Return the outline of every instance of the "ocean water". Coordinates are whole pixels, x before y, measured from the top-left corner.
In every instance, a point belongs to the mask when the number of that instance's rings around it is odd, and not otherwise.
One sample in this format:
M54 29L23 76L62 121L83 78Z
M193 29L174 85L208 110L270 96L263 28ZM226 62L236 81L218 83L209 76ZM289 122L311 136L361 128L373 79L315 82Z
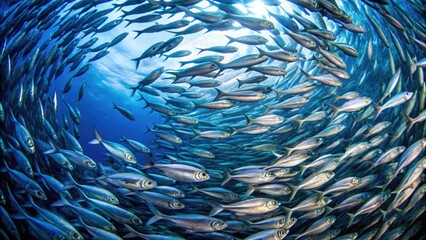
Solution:
M85 239L132 238L161 239L157 234L169 239L421 239L425 236L423 226L426 187L424 179L426 135L425 86L424 76L426 39L425 4L421 1L340 1L264 0L200 1L195 0L147 1L70 0L46 1L1 1L0 51L1 103L1 191L3 196L0 228L3 238L61 239L81 237ZM101 230L101 220L95 216L85 217L79 207L110 222L117 230ZM120 202L102 204L108 194L114 195ZM139 150L122 139L134 140L146 147ZM171 194L171 190L184 192L184 197ZM118 41L101 49L96 48L114 40ZM68 162L74 167L63 167L62 162ZM70 225L58 224L59 217ZM59 164L52 155L62 157ZM91 161L97 166L83 165ZM71 141L77 140L81 149Z

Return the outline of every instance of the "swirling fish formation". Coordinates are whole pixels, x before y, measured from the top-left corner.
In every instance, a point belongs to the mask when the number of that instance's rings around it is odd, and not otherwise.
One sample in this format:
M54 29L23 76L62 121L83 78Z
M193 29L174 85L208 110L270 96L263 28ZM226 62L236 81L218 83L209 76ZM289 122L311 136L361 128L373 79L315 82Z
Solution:
M423 225L426 186L423 173L426 167L425 86L424 76L426 40L425 5L421 0L386 1L360 0L339 1L331 0L117 0L30 0L12 1L1 17L1 91L0 101L1 140L0 233L2 239L115 239L128 238L161 239L419 239L425 236ZM90 89L82 79L118 45L155 38L156 43L127 58L124 64L135 63L137 73L143 69L143 78L131 79L132 85L127 87L128 100L152 110L165 121L149 128L156 144L146 146L136 139L105 139L95 128L95 139L89 144L101 144L107 152L107 159L93 159L85 150L87 144L78 142L80 118L84 118L76 104L61 100L77 82L80 86L76 100L80 101ZM114 102L113 107L130 121L140 121L123 104ZM122 32L103 44L97 41L120 27ZM52 88L61 81L65 85L59 94ZM154 71L145 72L150 60L157 65ZM67 111L68 115L59 116L58 108Z

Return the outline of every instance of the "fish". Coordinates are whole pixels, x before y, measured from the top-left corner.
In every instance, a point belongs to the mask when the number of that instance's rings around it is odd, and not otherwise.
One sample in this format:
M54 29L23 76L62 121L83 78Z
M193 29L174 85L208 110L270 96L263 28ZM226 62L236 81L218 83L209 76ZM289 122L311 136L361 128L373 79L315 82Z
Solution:
M130 163L135 163L137 162L136 158L132 152L124 146L118 143L103 140L96 129L94 130L95 134L95 139L89 142L91 144L102 144L112 155L121 160Z
M136 1L82 0L46 1L3 1L0 5L1 33L0 56L1 75L0 118L0 167L3 181L0 187L1 238L50 239L80 239L84 238L117 239L127 238L170 239L420 239L425 235L423 231L425 180L422 176L425 166L425 108L424 57L426 33L423 19L425 10L420 0L398 1L265 0L261 1L163 0ZM108 141L101 138L96 129L103 130ZM91 140L90 130L94 125L96 139Z
M122 115L131 120L134 121L135 119L134 115L128 110L122 107L118 106L114 103L113 104L113 109L117 109Z

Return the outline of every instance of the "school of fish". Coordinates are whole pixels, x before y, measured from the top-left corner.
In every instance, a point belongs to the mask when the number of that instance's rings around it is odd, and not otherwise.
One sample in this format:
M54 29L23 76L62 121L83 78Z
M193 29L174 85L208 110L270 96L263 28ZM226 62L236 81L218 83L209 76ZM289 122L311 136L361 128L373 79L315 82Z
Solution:
M424 219L426 207L425 154L426 140L425 79L423 70L426 66L426 4L420 0L144 0L40 0L11 1L0 17L0 128L1 183L0 188L0 239L222 239L425 239ZM139 75L123 94L132 102L150 110L164 121L148 128L147 133L155 136L151 145L125 137L127 129L115 126L124 133L114 139L103 139L103 130L93 129L94 140L79 143L79 125L82 118L77 104L91 89L85 85L94 79L83 78L117 46L124 41L137 41L143 48L127 58ZM111 115L143 123L123 103L110 101L97 103L111 106ZM105 159L92 158L84 149L89 144L100 144L106 155ZM125 30L105 43L97 41L120 27ZM160 64L152 71L146 72L145 63L158 59ZM68 96L71 88L79 88L78 96ZM148 47L141 44L149 38L157 41ZM68 115L59 114L57 109L66 109ZM70 76L66 82L60 76Z

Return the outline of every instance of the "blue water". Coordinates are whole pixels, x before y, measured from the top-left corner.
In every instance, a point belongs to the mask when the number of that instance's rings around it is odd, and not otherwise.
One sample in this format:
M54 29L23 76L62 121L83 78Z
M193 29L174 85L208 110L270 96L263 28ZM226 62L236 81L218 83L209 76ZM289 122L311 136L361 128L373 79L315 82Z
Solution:
M150 86L173 86L170 72L178 71L195 65L180 66L179 61L188 61L204 56L222 54L210 52L198 53L197 48L229 44L227 36L238 37L256 33L270 40L266 46L259 47L268 52L267 47L275 46L273 31L253 31L234 22L235 30L202 32L183 36L185 40L167 54L181 50L192 50L191 56L165 59L162 55L143 59L136 70L133 59L139 57L147 48L160 41L165 41L175 36L173 32L144 33L135 39L136 31L158 24L167 24L185 17L182 12L172 15L163 12L160 20L149 23L134 23L125 28L126 20L108 32L81 36L78 46L95 37L100 38L92 48L110 40L124 32L130 33L125 39L115 46L108 48L109 54L99 60L92 62L88 72L74 79L70 91L63 95L62 90L67 82L95 53L89 53L76 69L70 72L68 65L58 78L51 79L51 84L46 92L37 92L37 96L43 101L47 118L58 135L64 126L63 117L67 119L70 133L74 134L83 148L85 154L100 164L109 167L104 146L91 144L95 128L105 140L119 143L122 137L136 140L150 148L153 155L135 153L138 165L128 165L141 169L150 161L167 164L173 163L163 158L163 153L168 153L180 159L203 165L211 176L210 181L195 184L199 187L221 187L222 180L212 173L225 175L224 169L272 164L277 158L271 151L256 151L249 148L263 144L275 144L273 152L279 155L285 155L289 152L283 147L293 147L327 127L332 115L330 104L341 107L344 101L334 102L332 93L339 95L355 91L377 103L394 75L392 71L401 69L401 78L391 96L403 91L418 92L408 116L415 118L424 112L425 84L422 65L411 75L412 64L424 62L425 48L399 31L374 9L368 7L368 12L383 30L391 48L386 47L365 15L363 1L338 1L337 7L345 10L354 22L364 27L367 33L357 34L343 29L338 21L323 17L328 29L336 34L336 40L330 42L347 44L357 49L360 55L356 58L345 55L336 48L328 48L346 63L350 79L341 81L343 85L335 88L322 85L312 92L312 97L306 105L296 109L274 110L270 112L284 117L286 122L270 128L270 132L285 124L297 127L291 120L298 116L304 118L320 110L326 111L327 117L311 123L306 122L300 130L276 135L265 133L251 135L239 133L223 139L192 138L193 129L200 131L219 130L230 133L231 129L242 129L246 124L245 113L254 118L265 115L265 105L273 105L294 95L275 100L275 91L267 92L264 100L247 103L237 101L230 110L190 109L186 115L210 123L197 126L181 125L167 116L149 108L139 94L149 101L174 107L166 101L170 98L187 99L176 93L162 92L159 98L138 91L133 97L131 88L154 70L164 66L165 73ZM264 85L276 90L285 90L299 83L305 78L297 68L304 69L314 76L326 73L317 67L313 56L320 56L317 52L301 46L284 33L283 28L267 11L283 12L283 8L288 13L298 12L305 18L319 25L312 12L288 1L281 1L281 7L268 6L260 0L233 4L248 16L265 19L273 22L288 48L295 49L300 60L290 63L269 60L259 65L280 67L289 72L283 77L272 76L258 85ZM395 146L409 147L426 136L424 119L413 125L412 129L405 131L393 144L388 144L398 127L407 122L402 113L409 109L410 100L400 106L384 110L377 119L365 119L353 127L353 123L363 112L365 108L352 112L343 123L346 127L340 134L324 140L320 147L306 150L314 155L309 161L326 154L343 154L353 144L364 141L354 135L360 128L386 121L390 121L390 126L380 134L388 134L388 139L378 146L384 152ZM13 109L16 116L21 115L33 137L47 142L50 138L41 125L38 101L29 101L29 95L25 94L24 107L16 107L21 83L29 94L31 73L19 75L19 66L25 66L36 48L26 56L12 55L12 80L6 80L7 71L7 61L5 57L0 58L2 75L2 93L0 99L9 120L9 109ZM360 191L369 191L374 195L382 193L385 189L394 191L402 181L406 171L424 157L423 145L422 150L405 170L393 177L394 181L387 183L386 175L395 167L388 163L373 170L369 168L359 162L372 148L349 161L342 168L334 170L335 179L315 189L324 190L336 181L349 176L364 177L374 173L379 177L364 188L333 198L331 207ZM347 213L355 213L362 204L347 211L335 212L337 219L332 229L342 229L339 236L357 231L359 236L381 226L392 216L399 216L383 239L391 239L392 231L401 226L409 228L421 225L425 200L423 196L408 215L400 215L399 211L390 211L386 219L382 219L379 208L369 215L358 215L352 228L345 226L348 221ZM376 5L404 24L405 34L424 42L425 31L425 2L400 1L398 6L406 11L406 16L415 25L411 29L396 9L393 2L387 7ZM190 194L191 184L178 181L174 186L187 193L185 210L160 210L169 215L196 213L207 216L212 208L205 202L213 198L200 194ZM189 233L164 220L150 226L138 228L140 232L172 235L177 234L190 239L208 239L214 236ZM234 70L227 69L213 79L221 82L219 89L228 93L238 90L236 78L243 79L258 74L245 68ZM183 144L172 143L174 150L167 149L154 142L160 139L147 128L156 129L161 123L189 133L184 134L173 131L167 131L182 138ZM316 191L300 190L294 200L256 192L251 197L269 197L277 200L285 207L293 207ZM259 54L255 47L237 43L230 43L239 48L236 53L224 54L223 64L250 54ZM189 88L189 83L177 83L188 91L196 91L203 94L203 98L192 100L196 103L212 102L218 93L214 88ZM138 213L144 224L154 215L145 204L131 202L119 206ZM52 26L44 31L37 47L48 41L48 46L44 52L49 52L59 40L48 40L58 27ZM288 239L295 239L291 235L303 233L317 218L300 220L290 231ZM63 100L81 112L81 122L77 125L78 135L74 131L74 125ZM233 180L223 186L241 195L245 193L248 184ZM8 119L1 127L3 141L12 144L9 136L17 138ZM46 164L43 168L45 173L66 182L64 175L57 166L50 168ZM203 158L190 152L197 148L210 150L216 158ZM407 62L402 60L388 31L394 33L404 52ZM113 103L130 111L135 118L133 122L113 108ZM295 185L299 184L310 175L304 173L283 182ZM58 109L55 116L51 110L52 105L45 103L57 93ZM93 8L99 11L111 8L113 3L122 3L126 1L108 1ZM218 9L211 6L207 1L201 1L197 6L205 11L214 12ZM123 11L114 9L108 16L107 22L121 18ZM244 238L259 231L254 229L235 233L234 237ZM225 211L215 217L226 220L241 219ZM12 8L7 1L0 3L0 12L7 15ZM44 158L44 154L37 149L35 155L25 153L33 162ZM28 235L26 221L15 220L24 236ZM46 209L53 209L49 204L60 198L54 193L43 205ZM11 48L11 39L0 38L1 47ZM86 85L82 100L77 102L78 92L84 81ZM6 177L1 182L1 189L6 195L5 184L16 185ZM115 221L121 237L127 233L120 222ZM106 187L95 180L81 178L85 183ZM21 204L26 199L13 187L15 196ZM372 60L368 59L368 46L370 40L373 47ZM326 150L337 140L342 140L341 144L333 150ZM392 195L380 209L385 210L396 195ZM425 181L419 178L415 190L424 187ZM13 31L13 37L24 31L24 25ZM86 176L86 172L79 168L73 176ZM236 148L225 150L218 148L221 143ZM89 171L88 178L97 177L103 174ZM59 17L70 18L75 12L69 15L62 10ZM4 205L9 214L16 212L13 207ZM366 227L371 220L378 220L375 225ZM421 231L413 239L425 238ZM135 19L138 15L124 16L124 19ZM415 211L420 212L420 217L412 219ZM292 215L300 218L305 212L299 212ZM243 109L238 114L231 114L234 109ZM194 76L198 79L212 79L212 77ZM201 21L186 17L192 20L190 26ZM299 165L290 167L292 171L298 171ZM62 141L54 141L57 146L63 147ZM177 33L187 27L170 30ZM6 32L9 26L4 25L0 29ZM160 173L151 169L141 171ZM134 7L130 6L122 9L128 11ZM108 185L112 192L118 189ZM394 63L389 59L390 50ZM399 164L397 157L392 163ZM72 56L79 50L73 50ZM37 183L42 184L36 176ZM371 140L370 135L365 141Z

